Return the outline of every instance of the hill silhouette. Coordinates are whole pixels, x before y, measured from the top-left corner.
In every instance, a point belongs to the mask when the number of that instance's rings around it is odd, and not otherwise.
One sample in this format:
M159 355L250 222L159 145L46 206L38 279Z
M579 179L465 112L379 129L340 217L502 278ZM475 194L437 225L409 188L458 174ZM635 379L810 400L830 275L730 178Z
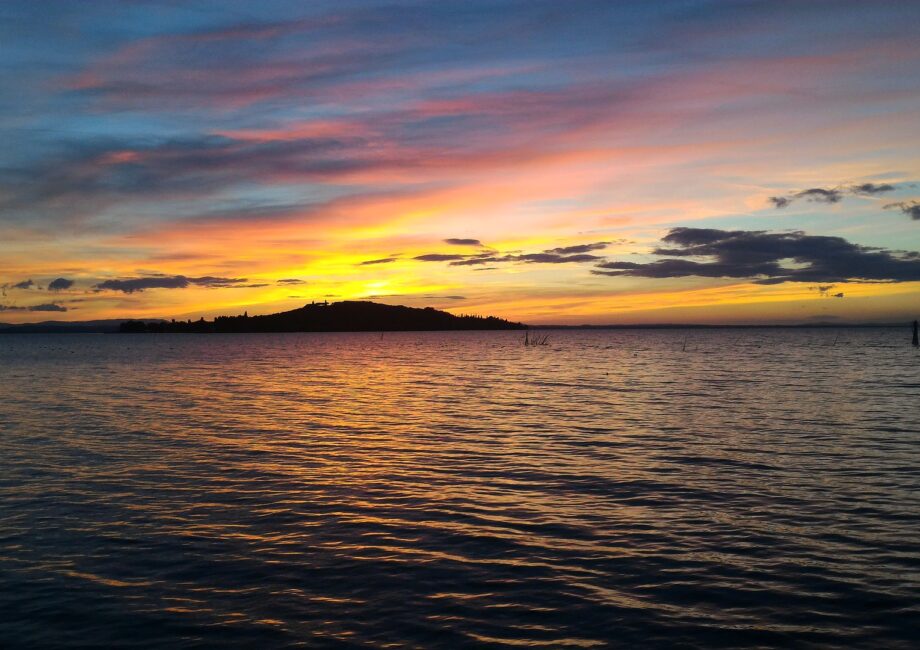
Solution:
M388 305L366 301L343 301L335 303L314 303L294 310L261 316L219 316L211 321L201 319L197 321L145 321L133 320L122 323L119 331L123 333L228 333L275 332L379 331L493 330L527 329L526 325L494 317L458 316L429 307L421 308Z

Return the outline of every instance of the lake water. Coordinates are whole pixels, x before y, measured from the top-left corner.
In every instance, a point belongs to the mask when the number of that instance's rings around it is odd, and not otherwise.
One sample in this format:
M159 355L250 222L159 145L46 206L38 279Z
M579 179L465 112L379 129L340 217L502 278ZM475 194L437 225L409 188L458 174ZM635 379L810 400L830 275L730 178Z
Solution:
M546 647L915 647L920 599L920 353L910 347L907 329L730 330L549 332L549 346L523 347L520 332L232 335L11 335L0 337L0 644L3 648Z

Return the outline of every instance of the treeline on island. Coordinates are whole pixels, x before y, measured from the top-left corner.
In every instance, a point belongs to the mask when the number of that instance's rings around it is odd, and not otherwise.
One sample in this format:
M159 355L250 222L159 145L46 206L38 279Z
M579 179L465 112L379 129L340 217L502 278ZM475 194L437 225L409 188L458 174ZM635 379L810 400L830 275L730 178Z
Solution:
M295 310L262 316L219 316L210 321L202 319L195 321L153 321L131 320L121 324L119 331L123 333L233 333L268 332L382 331L492 330L510 330L527 329L526 325L491 316L458 316L429 307L425 308L386 305L367 301L345 301L336 303L314 303Z

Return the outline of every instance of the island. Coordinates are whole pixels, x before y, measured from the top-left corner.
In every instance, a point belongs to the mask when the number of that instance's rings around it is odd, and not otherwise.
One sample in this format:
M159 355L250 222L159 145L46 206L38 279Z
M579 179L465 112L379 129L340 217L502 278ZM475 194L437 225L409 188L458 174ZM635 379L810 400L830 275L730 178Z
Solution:
M369 301L343 301L332 303L312 303L297 309L268 315L250 316L246 313L236 316L219 316L209 321L202 318L196 321L158 320L154 321L130 320L120 324L119 333L249 333L272 332L416 331L465 330L516 330L527 329L526 325L491 316L486 317L466 315L458 316L431 307L421 308L382 304Z

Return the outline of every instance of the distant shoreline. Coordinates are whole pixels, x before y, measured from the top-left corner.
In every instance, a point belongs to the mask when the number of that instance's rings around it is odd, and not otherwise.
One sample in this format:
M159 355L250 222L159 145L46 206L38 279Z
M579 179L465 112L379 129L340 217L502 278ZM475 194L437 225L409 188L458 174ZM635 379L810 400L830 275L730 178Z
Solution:
M665 324L607 325L529 325L524 328L531 331L538 330L571 331L616 330L710 330L733 329L877 329L909 329L909 324L775 324L756 325L702 324ZM47 334L122 334L117 327L87 327L76 323L72 326L64 324L46 325L37 322L36 324L0 325L0 335ZM523 331L510 329L469 328L465 329L451 329L327 330L310 330L215 332L158 332L164 334L259 334L296 333L357 333L442 332L479 331ZM148 334L152 332L137 332L141 334Z
M530 325L528 329L537 330L551 329L556 330L589 330L598 329L602 330L619 329L769 329L822 329L845 328L909 328L910 324L906 323L887 323L883 324L861 323L854 324L846 323L790 324L627 324L583 325Z
M52 321L22 324L0 324L0 334L50 333L54 334L71 333L181 333L208 334L212 333L359 332L416 332L538 330L694 330L717 329L824 329L847 328L909 328L911 323L835 323L831 322L755 324L644 323L632 324L529 325L492 316L456 315L430 307L418 308L365 301L343 301L335 303L312 303L291 311L249 317L248 313L235 316L217 316L213 320L115 319L76 322Z

